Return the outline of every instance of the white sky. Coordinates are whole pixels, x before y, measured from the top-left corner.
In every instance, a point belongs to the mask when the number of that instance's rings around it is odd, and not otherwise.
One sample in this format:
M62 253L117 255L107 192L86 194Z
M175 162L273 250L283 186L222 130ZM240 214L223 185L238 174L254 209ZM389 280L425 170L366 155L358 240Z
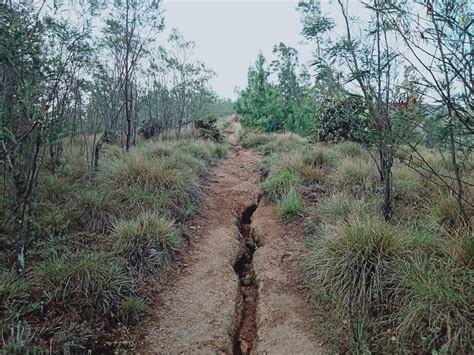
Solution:
M165 22L167 30L175 26L186 39L195 41L197 45L195 53L197 59L203 61L218 74L212 85L220 96L233 98L237 97L234 91L236 87L245 88L247 80L247 73L249 65L254 63L260 50L268 60L271 56L273 47L277 43L282 42L297 49L300 53L300 62L305 63L311 59L311 47L302 45L301 27L299 15L296 9L298 0L259 0L255 1L247 0L164 0L163 5L165 9ZM167 38L166 31L161 40Z
M305 64L311 60L312 56L313 45L305 42L301 34L302 26L300 22L300 16L296 9L298 0L163 0L163 4L166 29L157 42L164 45L170 29L174 27L178 29L186 39L195 41L197 46L195 53L196 59L204 62L218 74L213 83L213 88L220 96L234 99L238 96L234 93L236 88L246 88L248 66L254 63L260 50L271 62L273 46L281 42L297 49L300 55L300 63ZM331 0L321 0L322 12L334 19L337 24L332 35L337 36L345 33L343 21L337 1ZM361 0L347 0L350 16L360 18L364 23L370 14ZM398 42L394 36L394 45ZM364 30L363 26L359 29Z

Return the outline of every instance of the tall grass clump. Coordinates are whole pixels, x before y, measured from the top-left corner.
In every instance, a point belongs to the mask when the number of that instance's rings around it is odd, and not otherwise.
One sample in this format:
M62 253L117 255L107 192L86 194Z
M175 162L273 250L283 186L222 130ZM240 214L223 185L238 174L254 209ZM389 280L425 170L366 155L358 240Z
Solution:
M104 233L110 228L111 220L115 216L116 212L114 206L114 202L112 194L107 188L92 188L90 190L79 192L79 204L77 213L79 214L79 218L82 224L88 231L100 233Z
M403 251L403 244L394 228L382 220L368 216L364 218L353 219L347 223L323 228L317 244L309 251L304 270L306 280L315 294L322 291L330 296L350 314L367 314L377 308L384 294L384 285L388 270L389 262Z
M259 187L275 202L278 215L286 222L291 222L291 215L305 215L305 241L308 252L304 262L303 275L319 313L324 313L319 335L338 347L338 352L369 353L412 353L433 354L458 353L465 354L473 352L474 302L474 240L472 232L474 209L469 202L474 197L472 160L459 156L466 200L463 213L451 189L443 184L442 178L451 174L452 166L437 151L420 147L415 154L410 147L399 147L392 169L393 215L390 220L383 220L381 212L383 186L377 166L368 149L359 143L343 142L336 144L310 144L303 139L295 139L291 134L251 135L248 147L255 147L267 156L261 161L268 176ZM327 337L324 329L333 329ZM333 334L338 334L338 341L334 341ZM423 177L416 170L424 172Z
M364 147L361 144L353 142L347 141L333 145L332 148L336 156L340 159L344 158L367 159L368 157L368 153Z
M143 299L138 297L132 296L124 300L120 306L120 311L123 319L126 324L133 324L137 322L142 316L144 312L145 307L145 303Z
M390 282L393 286L391 292L396 307L391 319L396 326L396 335L399 342L399 346L403 352L420 353L461 353L466 354L474 352L474 335L472 327L474 307L473 303L474 295L474 271L460 267L451 260L417 254L407 258L398 259L390 269Z
M295 173L300 175L303 179L309 183L323 183L326 175L326 171L320 166L316 166L306 163L306 162L301 152L291 152L289 153L283 153L277 154L274 158L274 166L282 170L287 170Z
M214 164L218 160L224 157L227 152L227 147L223 144L217 143L207 140L199 140L184 140L180 141L176 144L176 148L180 151L184 153L206 161L211 164Z
M64 202L67 197L68 193L70 193L74 187L68 180L57 175L47 174L40 179L40 192L44 198L56 203Z
M181 246L181 240L178 231L173 222L160 214L149 212L140 213L135 219L126 219L118 220L114 225L112 231L112 236L115 250L121 255L125 257L130 267L143 274L149 271L154 267L169 261L173 254L179 251Z
M159 190L146 186L136 185L138 186L132 186L126 187L121 190L120 203L124 208L125 212L126 211L160 210L164 210L171 199L172 193L170 190ZM125 215L132 216L136 214L132 212Z
M103 316L116 317L117 308L121 301L132 289L132 280L127 276L118 259L112 257L108 254L88 251L74 255L68 255L52 256L34 265L29 276L33 286L42 292L43 303L54 306L56 312L63 314L66 310L79 309L82 317L98 319Z
M334 189L350 191L355 194L358 195L369 192L375 192L376 188L379 183L379 179L375 167L369 161L363 160L356 160L349 158L344 158L339 161L335 170L330 175L329 179Z
M325 145L320 144L312 148L305 149L303 152L303 160L305 164L314 167L334 167L336 160L336 153L330 147Z
M454 196L440 196L436 199L432 205L431 209L431 213L432 217L436 220L441 227L446 230L457 230L455 229L466 227L468 222L463 217L461 209ZM470 208L467 205L465 210L468 218L472 218L474 215L474 208Z
M286 153L294 151L301 151L305 147L307 143L306 139L296 134L292 133L284 133L282 134L277 134L273 135L273 139L270 140L264 147L264 152L269 154L270 153Z
M114 188L120 189L124 186L143 185L158 188L173 186L176 176L180 173L175 169L167 169L159 164L154 164L146 159L139 151L134 150L118 158L104 161L99 176L99 181L103 184L107 184Z
M297 189L301 185L302 181L301 177L297 174L285 169L286 170L281 170L273 174L262 183L261 186L262 190L269 195L272 199L276 200L282 196L288 193L292 188Z
M69 212L63 207L49 202L47 203L43 203L38 205L38 209L36 212L37 215L36 220L37 233L43 236L58 235L66 233L71 227L72 222L69 216Z
M278 198L276 206L276 211L280 218L286 221L290 220L293 217L297 215L303 211L304 205L300 195L298 191L292 188L288 193Z
M20 319L38 307L38 304L30 302L31 284L27 279L19 277L11 272L4 271L0 273L0 334L9 331L12 327L18 323Z
M374 202L364 198L360 199L356 199L352 196L344 192L336 192L317 202L313 212L317 217L317 222L324 224L336 224L350 221L354 219L362 218L377 209Z
M426 193L423 185L421 176L418 173L406 166L398 164L395 164L392 170L393 186L393 194L395 199L402 203L407 204L414 204L422 202L425 197Z
M242 132L240 139L241 145L245 148L256 148L264 145L270 142L272 138L272 135L266 133L254 132L251 131L247 129L243 129Z

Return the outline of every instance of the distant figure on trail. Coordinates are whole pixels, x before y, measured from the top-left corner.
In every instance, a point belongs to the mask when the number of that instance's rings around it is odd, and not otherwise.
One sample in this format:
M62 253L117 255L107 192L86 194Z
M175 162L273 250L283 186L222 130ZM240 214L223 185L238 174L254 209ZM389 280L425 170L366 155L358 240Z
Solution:
M238 122L240 120L240 116L236 114L233 114L231 117L233 122Z

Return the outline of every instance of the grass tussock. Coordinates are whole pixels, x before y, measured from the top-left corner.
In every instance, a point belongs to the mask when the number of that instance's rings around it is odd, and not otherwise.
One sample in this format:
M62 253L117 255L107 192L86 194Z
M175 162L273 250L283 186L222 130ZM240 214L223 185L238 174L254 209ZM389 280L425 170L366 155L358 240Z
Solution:
M297 190L293 189L290 189L289 192L279 198L276 205L276 209L278 216L284 220L289 220L293 217L301 213L304 209L304 205L301 197Z
M313 210L313 215L318 218L318 222L324 224L336 224L363 217L370 214L376 209L374 202L363 199L356 199L342 192L335 192L326 198L318 202Z
M391 290L396 307L396 311L391 315L393 322L398 325L396 329L396 336L401 346L405 351L414 352L427 352L444 349L446 353L457 353L461 352L470 353L474 350L473 346L474 336L472 332L472 314L473 308L472 301L474 296L473 285L474 273L462 269L453 261L420 255L413 255L408 258L398 259L392 267L390 283L396 287Z
M357 195L370 192L375 192L380 184L378 180L378 174L375 167L366 160L355 160L351 158L342 158L338 163L338 165L328 178L334 186L334 190L340 190L350 191Z
M85 315L97 319L107 314L115 316L118 303L132 288L132 281L125 272L119 260L111 257L106 254L96 253L80 253L76 255L54 256L38 263L33 267L29 277L33 286L41 290L41 295L45 303L53 305L58 303L80 312ZM56 312L62 312L62 309L57 309Z
M123 321L127 324L133 324L137 322L142 316L144 312L145 308L145 304L144 300L138 297L132 296L124 300L120 306L120 311Z
M277 199L289 193L291 189L295 189L300 185L302 180L300 176L297 174L288 170L281 170L271 176L262 183L261 187L264 192L268 194L273 199Z
M163 216L156 213L146 212L131 220L127 219L118 220L113 226L111 235L113 239L114 249L124 256L130 266L138 271L142 274L145 272L170 260L173 254L179 251L181 244L181 240L177 229L172 221Z
M248 130L243 129L241 134L240 141L241 145L245 148L257 148L263 146L271 141L272 137L271 135L265 133L253 132L249 130Z
M100 189L93 189L79 193L79 209L78 213L80 216L79 218L82 224L88 231L100 233L105 233L110 226L111 220L116 213L114 209L114 202L112 193L106 188Z
M330 226L322 229L322 233L319 237L318 247L311 250L306 262L305 273L308 282L316 292L317 289L323 290L332 296L338 303L351 312L366 314L379 304L379 300L384 296L384 279L390 260L402 252L403 244L393 227L376 218L353 219L345 224Z

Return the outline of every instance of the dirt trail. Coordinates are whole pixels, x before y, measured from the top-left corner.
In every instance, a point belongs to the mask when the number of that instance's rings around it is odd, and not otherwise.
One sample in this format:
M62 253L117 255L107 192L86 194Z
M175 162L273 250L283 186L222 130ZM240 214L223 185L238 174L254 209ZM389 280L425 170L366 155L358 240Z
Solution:
M259 176L257 166L258 156L236 146L225 161L212 170L204 186L205 198L190 234L193 247L186 256L183 264L187 266L177 275L174 283L162 290L157 308L153 312L140 353L218 353L235 354L260 353L276 354L287 353L319 353L320 349L312 334L309 306L294 289L291 274L296 268L298 251L289 242L286 227L279 222L271 205L266 201L259 205L257 187ZM258 248L254 241L254 236L258 236Z
M311 309L304 295L298 292L298 283L300 264L304 247L296 229L291 230L277 218L273 204L265 198L263 198L252 218L252 227L251 232L258 247L253 257L253 266L258 286L257 325L258 333L256 346L253 347L254 353L277 354L317 354L322 353L321 345L315 335Z

